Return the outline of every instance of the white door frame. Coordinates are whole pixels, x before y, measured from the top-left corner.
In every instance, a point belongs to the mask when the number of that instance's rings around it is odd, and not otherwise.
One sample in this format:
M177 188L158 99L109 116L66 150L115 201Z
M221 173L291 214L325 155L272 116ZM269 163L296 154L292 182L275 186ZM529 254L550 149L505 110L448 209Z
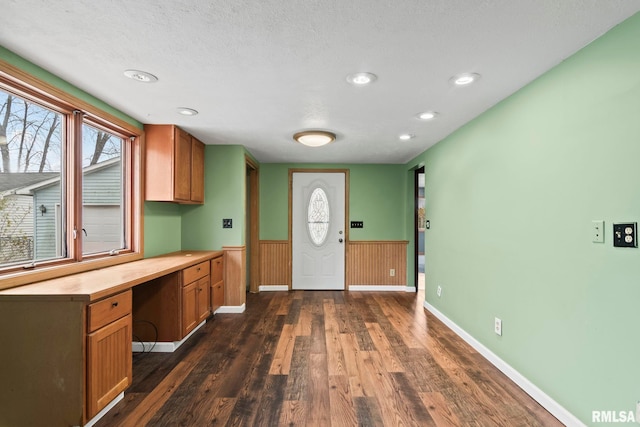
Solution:
M347 263L349 236L349 229L348 225L349 221L349 169L318 169L296 168L289 168L289 186L288 209L288 231L289 261L289 268L288 275L289 281L288 286L289 290L292 290L292 277L293 273L292 264L293 247L292 240L292 212L293 202L292 198L293 188L293 173L344 173L345 177L345 223L343 228L345 237L345 252L344 250L345 261L344 276L345 290L348 290L349 286L347 280Z

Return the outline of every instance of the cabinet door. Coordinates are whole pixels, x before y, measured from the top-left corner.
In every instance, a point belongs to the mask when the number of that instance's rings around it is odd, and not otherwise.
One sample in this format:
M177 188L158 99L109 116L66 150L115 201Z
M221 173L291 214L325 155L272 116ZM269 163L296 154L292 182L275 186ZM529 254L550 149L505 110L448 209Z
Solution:
M198 324L204 320L208 317L210 312L209 281L209 276L200 279L197 283L198 283Z
M87 340L87 420L93 417L119 394L131 384L132 372L132 315L128 315L107 325L88 335Z
M212 286L212 310L215 311L224 304L224 286L222 281L217 283Z
M191 198L191 136L180 128L175 127L175 141L174 178L174 199L188 202Z
M182 316L183 336L185 336L192 330L193 330L198 323L198 282L194 282L183 286L182 297Z
M203 143L195 138L191 137L192 142L191 153L191 195L190 197L192 202L203 203L204 201L204 165L205 147Z

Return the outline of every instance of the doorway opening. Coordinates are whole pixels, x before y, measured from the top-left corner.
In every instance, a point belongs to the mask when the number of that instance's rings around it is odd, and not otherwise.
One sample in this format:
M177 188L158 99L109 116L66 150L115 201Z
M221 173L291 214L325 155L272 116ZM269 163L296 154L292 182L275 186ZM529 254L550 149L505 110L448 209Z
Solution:
M415 170L415 210L415 257L416 255L415 264L416 291L424 291L425 287L425 231L427 227L425 204L425 168L423 166Z
M257 163L247 156L245 156L246 170L245 221L245 239L247 260L246 267L246 287L248 291L254 293L259 291L260 271L259 244L259 171Z

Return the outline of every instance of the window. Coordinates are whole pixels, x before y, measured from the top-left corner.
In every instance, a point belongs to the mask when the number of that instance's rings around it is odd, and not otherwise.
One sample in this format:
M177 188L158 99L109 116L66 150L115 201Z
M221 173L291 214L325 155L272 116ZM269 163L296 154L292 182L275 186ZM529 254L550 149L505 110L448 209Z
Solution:
M310 197L308 207L307 224L310 237L312 242L317 246L322 245L325 241L328 233L330 213L328 199L325 191L321 188L315 188Z
M56 267L37 280L131 260L142 256L139 244L141 209L140 178L140 130L89 105L32 78L19 82L8 65L0 63L0 289L5 287L2 274L26 276L21 280L11 282L11 286L34 280L28 276L43 267ZM64 269L73 264L73 271Z

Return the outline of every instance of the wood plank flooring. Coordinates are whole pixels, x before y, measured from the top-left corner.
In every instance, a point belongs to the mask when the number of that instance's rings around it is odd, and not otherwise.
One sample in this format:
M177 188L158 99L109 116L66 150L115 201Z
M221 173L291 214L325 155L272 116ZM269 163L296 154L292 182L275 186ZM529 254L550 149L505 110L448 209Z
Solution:
M478 426L559 426L563 425L422 307L423 294L325 291L248 293L246 313L240 314L217 314L174 354L147 353L134 355L133 384L120 402L95 426Z

